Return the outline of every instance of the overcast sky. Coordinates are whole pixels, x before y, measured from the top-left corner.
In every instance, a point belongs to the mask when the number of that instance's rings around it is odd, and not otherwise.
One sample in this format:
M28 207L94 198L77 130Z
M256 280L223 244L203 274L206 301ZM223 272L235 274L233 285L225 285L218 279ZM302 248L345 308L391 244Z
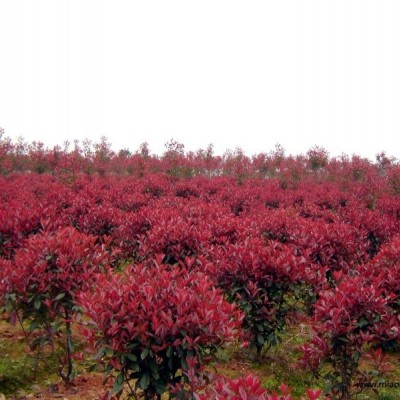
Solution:
M127 147L134 151L146 140L154 153L161 153L170 137L183 143L188 151L214 143L217 154L239 146L249 154L271 150L278 141L290 153L304 153L313 145L323 146L333 155L354 153L373 158L378 151L385 150L390 155L400 157L400 5L398 0L275 0L271 1L171 0L154 1L116 0L0 0L0 124L13 139L22 134L28 141L39 140L50 146L74 139L109 137L115 150Z

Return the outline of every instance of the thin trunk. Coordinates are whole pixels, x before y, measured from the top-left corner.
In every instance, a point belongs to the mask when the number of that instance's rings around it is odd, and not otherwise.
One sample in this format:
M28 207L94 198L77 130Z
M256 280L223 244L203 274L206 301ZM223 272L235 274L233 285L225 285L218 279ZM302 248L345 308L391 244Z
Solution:
M342 356L342 361L341 376L342 380L341 385L341 400L351 400L350 388L351 382L351 376L349 372L350 367L346 352L344 352Z
M72 355L72 339L71 334L72 334L71 330L70 311L68 307L65 307L66 329L66 344L67 368L67 372L66 374L62 374L62 378L67 382L70 382L72 377L73 370Z
M263 361L262 360L262 348L264 347L257 346L256 349L256 360L259 362Z

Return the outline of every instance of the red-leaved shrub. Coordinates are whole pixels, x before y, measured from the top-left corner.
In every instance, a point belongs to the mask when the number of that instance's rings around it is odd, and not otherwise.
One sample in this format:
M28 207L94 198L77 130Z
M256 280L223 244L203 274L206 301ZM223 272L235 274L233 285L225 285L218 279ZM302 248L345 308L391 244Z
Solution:
M366 352L365 345L380 345L382 341L399 337L399 320L388 305L394 299L391 294L382 295L382 290L378 288L380 282L376 281L366 285L364 278L358 276L351 278L347 277L334 288L320 292L318 300L314 306L313 336L311 342L302 346L304 364L308 366L316 373L320 365L323 361L330 364L332 370L327 377L331 382L333 392L337 392L340 399L345 400L350 399L352 382L358 371L360 357Z
M197 357L202 363L220 346L237 338L240 332L239 328L243 317L234 305L229 304L206 276L200 272L189 272L176 266L171 267L154 263L152 267L139 265L126 268L122 274L111 273L98 275L94 291L82 293L80 302L90 319L89 327L83 330L90 343L98 352L98 357L107 361L109 368L119 372L114 384L113 393L122 393L124 382L128 384L133 379L137 379L133 391L142 390L148 399L160 397L170 384L178 382L181 378L179 371L187 369L187 358Z
M67 372L60 371L61 376L68 381L72 375L72 361L71 322L78 310L76 306L76 297L79 292L88 290L93 282L93 273L99 271L100 267L108 261L108 256L101 247L95 244L97 237L84 235L71 228L64 228L53 232L45 232L29 237L21 248L16 249L14 260L0 260L1 287L2 299L11 314L12 319L26 320L30 322L30 331L43 329L42 344L44 339L49 340L53 344L54 334L60 330L63 323L66 327Z

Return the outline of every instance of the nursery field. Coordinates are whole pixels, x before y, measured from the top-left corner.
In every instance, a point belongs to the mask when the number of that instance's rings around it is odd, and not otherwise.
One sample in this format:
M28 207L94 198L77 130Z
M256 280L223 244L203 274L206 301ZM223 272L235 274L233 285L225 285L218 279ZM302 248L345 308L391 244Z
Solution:
M0 280L2 311L0 325L0 391L6 399L50 398L219 399L385 399L400 398L400 299L400 170L397 161L380 154L375 163L357 157L330 159L322 149L311 149L306 156L288 157L281 150L248 158L238 150L217 158L211 150L187 154L178 143L171 142L163 157L150 156L145 145L133 155L128 152L112 153L104 141L89 151L46 150L36 143L22 152L3 139L0 155Z

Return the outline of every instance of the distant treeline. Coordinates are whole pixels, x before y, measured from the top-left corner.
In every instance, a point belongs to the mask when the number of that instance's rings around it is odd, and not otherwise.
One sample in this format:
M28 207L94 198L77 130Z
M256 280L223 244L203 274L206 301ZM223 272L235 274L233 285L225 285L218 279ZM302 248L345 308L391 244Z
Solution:
M15 141L5 135L4 129L0 129L0 174L5 175L18 172L32 172L42 174L52 174L63 180L72 181L81 174L92 175L130 175L142 178L145 174L164 173L175 179L190 178L197 176L211 177L216 176L234 176L239 184L249 178L278 178L282 188L294 188L300 182L305 180L338 181L348 182L385 181L393 192L400 193L400 163L396 158L387 156L384 152L377 154L374 162L356 155L335 157L330 157L328 151L322 147L316 146L308 150L305 155L286 155L284 148L278 143L273 150L249 156L240 148L228 150L221 156L215 154L212 143L205 149L194 151L185 151L184 144L172 139L165 144L165 150L161 156L152 154L147 142L142 143L136 151L122 149L117 152L112 150L112 146L107 137L102 137L98 143L88 139L69 142L49 148L39 141L28 143L22 138Z

